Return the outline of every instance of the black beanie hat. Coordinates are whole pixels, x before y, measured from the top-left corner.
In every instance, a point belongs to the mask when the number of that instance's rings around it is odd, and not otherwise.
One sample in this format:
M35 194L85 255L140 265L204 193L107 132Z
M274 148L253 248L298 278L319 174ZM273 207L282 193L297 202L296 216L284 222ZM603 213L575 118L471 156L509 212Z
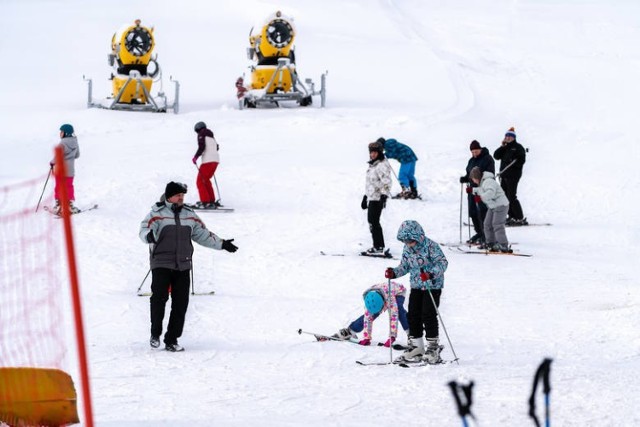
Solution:
M171 181L166 185L165 192L165 199L167 200L177 194L183 193L187 193L187 189L185 185L180 183L178 183Z
M479 149L481 149L482 148L480 144L477 140L473 140L470 144L470 150Z

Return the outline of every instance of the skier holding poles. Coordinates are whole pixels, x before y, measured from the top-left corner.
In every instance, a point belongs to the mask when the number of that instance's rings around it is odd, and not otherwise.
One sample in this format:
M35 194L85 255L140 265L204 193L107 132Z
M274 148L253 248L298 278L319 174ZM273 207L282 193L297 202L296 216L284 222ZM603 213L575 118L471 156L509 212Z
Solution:
M195 204L195 208L214 209L220 206L215 197L215 193L211 184L211 179L213 178L220 161L219 152L219 145L215 139L212 131L208 128L204 122L199 122L194 125L194 130L197 134L198 148L192 160L198 171L197 180L196 182L200 200ZM199 168L197 165L197 160L201 155L201 164Z
M395 268L386 268L385 277L391 279L410 273L410 280L411 290L409 298L409 309L408 313L409 329L408 349L393 363L415 363L424 361L430 364L436 364L442 362L440 355L443 346L439 345L438 308L444 283L444 273L448 266L448 262L439 245L426 236L420 224L412 219L402 222L397 234L397 239L405 244L399 266ZM422 336L426 336L427 346L426 351Z
M470 158L466 167L466 174L460 177L460 184L468 184L466 188L468 203L468 214L471 219L475 233L467 242L470 244L479 244L484 243L483 223L487 212L487 206L481 201L476 203L476 199L472 193L472 187L476 186L471 181L469 175L471 170L475 167L480 168L481 172L487 172L495 173L495 163L489 151L486 147L482 147L477 140L473 140L470 144L470 149L472 157Z

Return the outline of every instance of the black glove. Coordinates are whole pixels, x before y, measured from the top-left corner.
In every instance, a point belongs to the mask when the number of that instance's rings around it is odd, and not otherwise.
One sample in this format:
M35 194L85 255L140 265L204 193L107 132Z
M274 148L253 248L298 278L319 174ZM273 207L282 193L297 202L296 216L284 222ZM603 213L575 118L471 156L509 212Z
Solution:
M386 203L388 196L384 195L382 195L380 196L380 200L383 210L386 206Z
M368 196L364 195L361 204L361 208L364 210L366 210L368 206L367 203L367 197Z
M467 183L469 182L469 178L466 176L461 176L460 179L460 183Z
M146 235L146 239L148 243L153 244L151 243L155 244L156 242L152 231L151 231Z
M233 253L237 251L238 247L236 246L232 243L234 239L230 239L228 240L223 240L222 243L222 249L227 251Z

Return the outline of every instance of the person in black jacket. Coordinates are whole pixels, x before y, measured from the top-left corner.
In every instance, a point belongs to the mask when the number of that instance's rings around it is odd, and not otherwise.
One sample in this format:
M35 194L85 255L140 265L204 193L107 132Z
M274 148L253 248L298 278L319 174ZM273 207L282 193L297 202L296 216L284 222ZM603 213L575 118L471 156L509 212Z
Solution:
M516 135L514 127L511 127L506 133L501 145L494 153L494 159L501 160L500 167L500 171L501 185L509 201L509 207L508 216L506 224L511 226L520 225L528 225L520 203L517 197L517 189L519 181L522 175L523 166L526 160L526 151L524 147L516 141Z
M484 237L483 225L487 212L487 207L480 199L477 203L471 188L477 186L471 182L469 176L470 172L474 167L478 167L482 173L488 171L495 174L495 163L491 155L486 147L482 147L477 140L473 140L470 145L471 157L468 162L465 175L460 177L460 183L467 183L468 213L471 218L475 233L466 243L484 243Z

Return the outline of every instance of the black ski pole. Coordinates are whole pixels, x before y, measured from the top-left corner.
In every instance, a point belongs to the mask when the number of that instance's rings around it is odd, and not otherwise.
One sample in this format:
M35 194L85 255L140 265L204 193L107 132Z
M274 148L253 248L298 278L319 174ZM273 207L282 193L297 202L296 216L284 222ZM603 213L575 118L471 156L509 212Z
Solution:
M217 202L221 204L221 194L218 185L217 180L214 173L214 175L213 177L216 188L217 194L218 194L218 198Z
M536 426L540 427L540 423L535 413L536 408L535 401L535 396L538 384L541 380L543 383L543 392L545 396L545 427L550 427L550 399L549 395L551 390L549 377L550 375L550 366L553 359L545 358L538 368L534 376L532 391L529 401L529 415L533 420Z
M512 161L503 169L497 174L496 174L495 178L497 179L499 177L516 162L516 159L515 159Z
M47 186L48 181L51 175L53 170L53 166L51 166L48 174L43 188L42 193L37 204L36 209L35 211L37 212L42 199L44 193Z
M139 287L138 288L137 293L139 294L141 289L150 273L151 273L151 267L149 270L142 281Z
M191 277L191 286L192 290L191 294L194 295L195 293L194 276L193 270L194 272L193 266L193 262L192 260Z
M476 419L471 412L472 398L472 390L474 384L472 380L468 385L461 385L454 381L448 383L451 390L455 400L458 409L458 413L462 419L462 423L463 427L467 427L468 425L466 417L467 415L474 419ZM464 396L464 402L459 393L462 392Z
M464 191L463 189L464 185L465 184L461 183L460 202L459 222L459 243L462 244L462 217L463 199L463 195Z
M429 287L427 286L426 288L430 296L433 305L439 319L442 324L443 329L448 342L454 356L454 361L459 365L458 359L459 361L459 359L456 354L454 348L450 339L443 320L436 303L434 298ZM424 273L424 271L423 267L419 270Z

